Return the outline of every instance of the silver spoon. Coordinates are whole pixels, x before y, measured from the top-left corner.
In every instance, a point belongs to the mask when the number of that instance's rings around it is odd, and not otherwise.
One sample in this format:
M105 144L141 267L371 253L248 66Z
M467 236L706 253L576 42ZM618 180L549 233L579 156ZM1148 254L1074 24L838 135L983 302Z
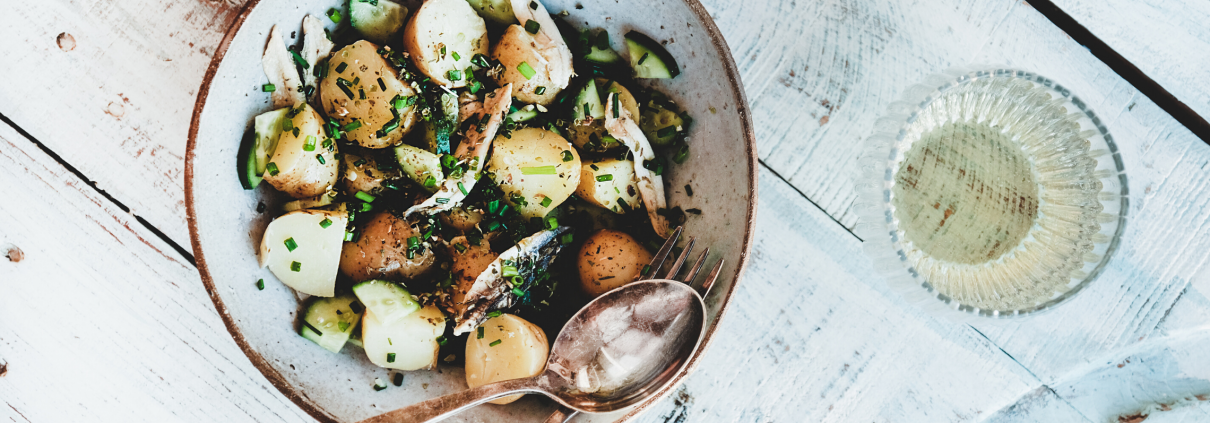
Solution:
M518 393L540 393L575 411L593 413L615 411L646 400L666 387L683 368L699 346L705 326L704 304L698 292L688 285L675 280L660 279L635 282L602 295L581 309L562 329L555 341L544 372L534 377L502 381L432 399L366 419L362 423L406 423L438 420L493 399Z

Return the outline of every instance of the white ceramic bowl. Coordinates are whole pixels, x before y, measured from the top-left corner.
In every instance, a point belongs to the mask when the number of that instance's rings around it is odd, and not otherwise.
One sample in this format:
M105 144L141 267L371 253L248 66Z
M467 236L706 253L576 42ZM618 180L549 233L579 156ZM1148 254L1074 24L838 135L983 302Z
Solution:
M219 47L204 79L195 107L186 158L186 201L192 244L201 276L231 335L253 363L275 387L318 420L326 422L351 422L426 399L466 389L462 368L442 366L433 371L407 372L403 386L376 392L371 388L375 378L389 379L390 373L369 363L359 349L347 346L341 354L332 354L295 334L299 303L292 291L256 264L256 245L273 212L257 213L257 203L264 201L272 211L282 197L268 188L245 192L237 180L236 154L243 134L254 115L270 109L269 98L259 87L267 81L259 61L271 26L281 24L284 36L298 29L305 14L320 16L340 0L252 0L236 20ZM545 4L551 12L569 11L568 21L580 27L607 28L617 39L633 28L666 43L684 71L676 79L649 82L673 98L696 119L690 137L691 159L673 167L667 180L669 205L703 210L701 215L687 215L686 234L698 237L698 245L709 245L716 256L727 260L721 278L707 299L707 336L685 373L659 396L666 396L691 372L710 343L746 262L752 238L756 201L756 149L747 103L729 49L703 7L694 0L621 0L614 2L546 0ZM554 408L552 401L533 395L508 406L485 405L455 417L454 421L532 422L543 420ZM581 416L578 421L626 421L641 412L659 398L614 414ZM265 289L259 292L253 284L264 277ZM692 185L694 196L688 196L685 186Z

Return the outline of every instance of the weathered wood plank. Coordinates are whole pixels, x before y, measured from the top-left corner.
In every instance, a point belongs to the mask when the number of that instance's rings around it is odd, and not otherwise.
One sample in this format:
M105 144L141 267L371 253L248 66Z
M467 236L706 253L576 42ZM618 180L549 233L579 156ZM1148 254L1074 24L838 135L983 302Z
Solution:
M1210 89L1205 82L1210 79L1210 31L1206 24L1210 19L1210 3L1204 1L1182 0L1145 0L1141 1L1111 0L1092 1L1086 0L1054 0L1053 2L1104 42L1204 118L1210 117Z
M763 170L760 180L760 209L751 264L718 335L720 344L708 352L701 366L675 396L650 410L642 421L835 422L978 421L1040 386L1034 377L969 327L931 318L908 305L883 287L861 250L860 242L771 173Z
M0 184L5 200L0 210L0 363L6 363L7 373L0 380L0 421L299 421L311 420L261 376L231 339L210 302L194 268L167 245L8 126L0 124ZM15 262L3 257L12 247L22 250L22 260Z
M56 0L9 3L7 9L11 24L0 47L0 74L21 77L0 85L0 112L65 159L107 192L183 246L189 245L183 202L183 160L190 118L196 94L213 52L244 0L187 0L179 3L156 0L108 1Z

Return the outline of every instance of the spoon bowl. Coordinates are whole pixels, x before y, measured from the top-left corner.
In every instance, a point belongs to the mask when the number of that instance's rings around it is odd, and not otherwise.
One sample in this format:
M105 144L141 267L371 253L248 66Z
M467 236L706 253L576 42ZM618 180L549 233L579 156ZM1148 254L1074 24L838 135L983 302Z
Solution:
M502 381L428 400L366 419L361 423L418 422L438 420L492 399L523 392L541 393L574 410L589 413L600 413L618 410L646 400L671 383L700 345L705 327L705 308L700 294L687 284L673 280L659 279L635 282L613 290L593 300L568 321L555 341L544 372L534 377Z

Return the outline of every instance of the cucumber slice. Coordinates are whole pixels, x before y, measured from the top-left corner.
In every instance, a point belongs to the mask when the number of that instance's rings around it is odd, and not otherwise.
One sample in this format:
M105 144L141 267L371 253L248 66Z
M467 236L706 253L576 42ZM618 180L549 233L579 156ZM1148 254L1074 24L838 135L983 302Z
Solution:
M625 35L626 43L630 57L630 63L636 78L652 78L663 79L672 78L680 74L680 70L675 60L662 45L649 37L632 30Z
M591 117L595 119L603 119L605 116L605 109L600 96L595 82L590 78L577 96L573 112L575 120L580 121L586 119L586 117Z
M305 209L324 207L332 204L336 196L336 192L330 190L329 192L310 198L296 200L283 204L283 211L288 212Z
M671 144L685 128L683 119L679 114L661 104L651 101L642 111L640 122L640 128L653 145L662 146Z
M394 148L396 157L404 174L426 190L434 193L441 185L445 178L442 170L441 161L439 156L423 149L406 144L402 144Z
M602 30L590 45L585 60L591 63L600 64L618 64L622 62L621 56L614 51L611 47L607 30Z
M246 140L241 148L238 161L240 181L244 189L255 189L263 179L262 176L276 148L277 141L282 131L281 122L290 108L283 108L257 115L254 120L253 135L250 140Z
M368 40L381 45L393 40L405 23L408 12L407 8L391 1L387 0L368 1L364 0L350 0L349 4L350 22L352 26Z
M507 118L510 119L514 122L522 122L530 120L538 116L538 111L535 106L534 108L522 108L518 110L507 115Z
M354 311L352 304L358 300L352 295L347 294L330 298L312 297L309 303L299 330L300 335L309 340L334 353L339 353L344 344L349 340L361 317L362 312Z
M487 21L506 26L519 23L518 22L509 0L467 0L474 10L483 18Z
M380 280L370 280L356 285L352 288L354 293L361 302L385 325L391 325L401 320L405 317L420 309L420 305L413 300L409 292L401 286L393 282Z

